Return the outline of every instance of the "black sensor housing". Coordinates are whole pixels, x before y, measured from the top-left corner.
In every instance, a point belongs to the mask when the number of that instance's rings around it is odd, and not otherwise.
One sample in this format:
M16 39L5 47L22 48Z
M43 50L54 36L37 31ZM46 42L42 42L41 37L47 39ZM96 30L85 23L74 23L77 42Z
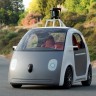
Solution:
M61 8L53 8L49 11L51 11L51 19L60 19L59 14L61 10Z

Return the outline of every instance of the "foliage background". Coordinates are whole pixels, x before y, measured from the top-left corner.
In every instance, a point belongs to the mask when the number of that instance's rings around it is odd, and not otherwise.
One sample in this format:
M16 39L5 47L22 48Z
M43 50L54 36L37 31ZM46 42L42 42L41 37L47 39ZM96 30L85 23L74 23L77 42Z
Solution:
M37 22L42 22L40 26L43 26L45 21L45 19L50 18L50 9L57 6L62 8L62 10L60 16L61 20L68 26L76 28L82 32L85 38L88 45L89 50L91 58L91 60L95 60L96 58L96 39L95 41L96 35L96 0L32 0L29 5L29 6L25 11L23 5L22 0L0 0L0 54L8 54L12 51L12 47L13 45L17 45L19 41L22 37L27 31L29 29L24 28L24 26L30 27L34 26L32 25L39 23ZM22 28L17 28L14 26L23 26ZM7 26L8 28L5 27Z

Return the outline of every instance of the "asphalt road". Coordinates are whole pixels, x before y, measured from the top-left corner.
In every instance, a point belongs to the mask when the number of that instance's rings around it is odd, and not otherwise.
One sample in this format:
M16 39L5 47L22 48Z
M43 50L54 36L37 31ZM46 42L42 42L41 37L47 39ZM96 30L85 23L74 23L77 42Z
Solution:
M72 88L67 90L62 88L63 87L56 87L48 86L50 87L46 86L31 86L33 85L29 86L22 86L22 88L18 89L16 89L12 88L8 82L8 73L9 63L10 61L2 57L0 57L0 96L96 96L96 69L93 69L93 76L92 85L89 87L84 87L80 84L76 84L72 86Z

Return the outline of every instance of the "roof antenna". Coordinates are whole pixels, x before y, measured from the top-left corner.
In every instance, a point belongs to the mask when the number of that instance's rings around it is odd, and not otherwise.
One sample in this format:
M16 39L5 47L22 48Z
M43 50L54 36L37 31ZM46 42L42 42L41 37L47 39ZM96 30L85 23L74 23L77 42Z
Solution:
M60 20L60 16L59 15L61 11L61 8L54 8L56 7L53 8L49 11L51 11L51 19L47 19L46 22L45 27L49 27L51 26L48 26L48 23L51 22L52 22L53 25L51 27L66 27L64 23ZM57 21L59 22L59 26L54 26L56 25L56 21Z

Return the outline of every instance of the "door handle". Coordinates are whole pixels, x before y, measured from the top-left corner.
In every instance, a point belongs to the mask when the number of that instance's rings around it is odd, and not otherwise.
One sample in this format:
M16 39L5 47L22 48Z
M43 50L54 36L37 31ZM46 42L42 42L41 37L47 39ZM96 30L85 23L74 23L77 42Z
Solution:
M79 53L74 55L77 55L75 56L85 55L87 53Z

